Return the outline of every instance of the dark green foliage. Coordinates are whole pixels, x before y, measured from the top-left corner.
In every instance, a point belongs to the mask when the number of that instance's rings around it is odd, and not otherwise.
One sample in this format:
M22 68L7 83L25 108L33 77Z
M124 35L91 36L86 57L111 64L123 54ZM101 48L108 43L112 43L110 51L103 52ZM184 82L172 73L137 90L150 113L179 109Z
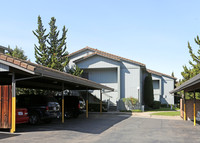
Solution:
M154 99L153 88L152 76L149 72L147 77L146 75L146 77L144 81L144 95L143 100L144 98L144 104L148 106L151 106L153 103Z
M161 102L159 101L153 101L152 105L150 107L154 109L160 109L161 105Z

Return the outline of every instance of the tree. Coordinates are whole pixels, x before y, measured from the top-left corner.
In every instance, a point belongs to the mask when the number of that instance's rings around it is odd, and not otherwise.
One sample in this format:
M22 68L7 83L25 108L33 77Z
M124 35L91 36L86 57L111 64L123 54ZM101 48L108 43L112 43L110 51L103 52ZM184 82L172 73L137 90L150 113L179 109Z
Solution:
M48 58L49 60L48 51L48 47L46 45L47 38L48 34L45 34L46 30L43 25L42 22L41 18L42 17L38 16L38 30L37 28L34 32L33 30L33 34L37 37L39 45L38 47L35 43L34 45L35 53L36 63L41 65L46 66L48 65Z
M174 72L172 72L171 76L174 77Z
M28 59L26 55L25 55L23 50L21 49L23 48L18 48L18 46L15 46L17 47L13 50L11 51L13 52L7 52L6 54L19 59L26 60ZM10 49L11 49L9 45L8 47Z
M48 40L47 41L49 45L48 49L49 59L48 67L62 71L64 71L64 69L68 63L69 61L67 57L68 53L66 50L66 34L68 30L66 30L65 26L63 26L62 33L62 34L61 38L57 37L59 36L59 31L57 31L57 26L55 26L56 19L53 17L52 16L50 23L49 22L50 27L50 31L48 36Z
M69 74L70 73L73 75L77 76L81 76L83 72L83 70L82 70L76 65L75 65L69 70Z
M148 77L147 75L144 81L144 104L148 106L151 106L152 105L154 100L153 87L152 77L151 73L148 73Z
M53 16L49 22L50 30L48 34L45 34L46 30L44 27L40 16L38 16L38 29L37 29L34 31L33 32L35 36L36 36L38 40L39 46L35 45L35 51L36 63L46 66L50 68L55 69L62 71L65 69L69 62L68 57L67 58L68 52L65 50L67 49L66 42L66 38L67 40L66 34L68 30L63 25L62 34L60 38L59 37L60 31L58 30L56 24L55 26L56 20ZM80 76L83 71L79 69L81 68L76 67L72 69L71 69L69 73L71 73L74 75Z
M184 82L188 80L196 75L200 73L200 40L198 35L196 38L194 38L195 43L199 46L199 48L197 52L197 55L194 53L192 48L189 42L188 43L188 47L190 55L192 59L192 60L193 61L189 60L189 64L191 65L191 68L186 67L188 66L183 66L183 70L185 71L181 72L181 73L183 77L183 80L180 82Z

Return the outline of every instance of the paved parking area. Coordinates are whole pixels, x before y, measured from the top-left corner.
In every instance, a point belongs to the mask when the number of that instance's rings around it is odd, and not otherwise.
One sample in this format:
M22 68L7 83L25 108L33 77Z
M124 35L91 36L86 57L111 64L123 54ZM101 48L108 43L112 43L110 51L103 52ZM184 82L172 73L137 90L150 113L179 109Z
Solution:
M34 126L28 125L17 125L17 132L14 134L10 134L9 132L5 132L0 131L0 142L13 143L40 143L38 142L59 143L69 142L76 143L105 143L103 142L112 143L131 143L129 142L143 143L147 142L152 143L160 143L158 142L167 143L184 143L196 143L200 142L200 127L198 124L195 128L192 122L190 121L176 120L170 119L145 117L137 115L137 116L129 114L120 113L114 114L103 113L102 115L94 113L89 114L89 119L85 119L85 115L81 115L78 119L67 119L63 125L60 120L56 120L49 124L42 124Z

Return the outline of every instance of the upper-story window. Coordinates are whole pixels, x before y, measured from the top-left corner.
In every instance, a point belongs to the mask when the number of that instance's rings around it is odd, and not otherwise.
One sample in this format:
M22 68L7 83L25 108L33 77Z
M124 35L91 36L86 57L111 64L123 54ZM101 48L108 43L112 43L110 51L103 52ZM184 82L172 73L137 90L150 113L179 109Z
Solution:
M159 89L160 88L159 84L159 80L153 80L153 89Z

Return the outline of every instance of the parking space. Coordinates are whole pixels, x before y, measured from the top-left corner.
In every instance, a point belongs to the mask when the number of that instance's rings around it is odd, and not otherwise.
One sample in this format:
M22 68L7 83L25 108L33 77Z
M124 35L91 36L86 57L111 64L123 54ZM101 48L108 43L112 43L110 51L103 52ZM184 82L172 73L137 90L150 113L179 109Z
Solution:
M196 127L192 126L193 122L186 122L182 120L164 119L165 118L160 119L135 116L133 116L130 114L119 113L115 114L103 113L100 116L99 113L90 113L88 120L83 113L79 118L74 119L72 118L67 120L64 124L60 122L60 119L56 120L49 124L42 123L38 125L32 126L27 124L23 125L17 125L17 131L14 135L7 132L0 132L0 142L20 143L27 142L31 143L40 142L46 142L50 143L61 142L74 142L72 143L81 142L91 142L91 143L95 142L99 143L106 142L112 143L121 142L128 142L126 143L135 142L148 142L152 143L159 142L191 142L200 142L200 138L199 134L200 130L200 126L198 124Z

